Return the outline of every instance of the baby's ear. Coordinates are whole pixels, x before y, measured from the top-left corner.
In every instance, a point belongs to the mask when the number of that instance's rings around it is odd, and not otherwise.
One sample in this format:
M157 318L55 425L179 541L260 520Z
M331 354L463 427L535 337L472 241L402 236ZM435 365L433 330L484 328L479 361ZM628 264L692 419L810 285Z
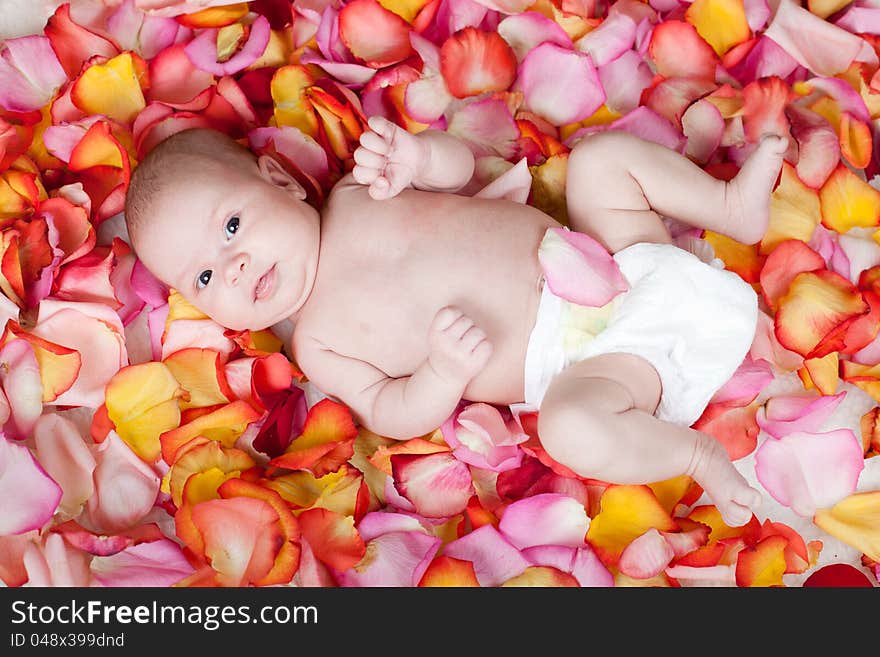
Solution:
M307 196L306 190L286 171L280 163L272 157L268 155L262 155L257 158L257 162L260 174L269 182L284 189L293 194L298 200L305 200Z

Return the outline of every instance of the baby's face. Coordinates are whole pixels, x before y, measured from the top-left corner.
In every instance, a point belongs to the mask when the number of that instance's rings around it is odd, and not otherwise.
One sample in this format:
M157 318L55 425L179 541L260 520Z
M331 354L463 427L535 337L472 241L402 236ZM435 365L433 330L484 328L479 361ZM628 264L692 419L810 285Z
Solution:
M290 188L254 167L252 172L209 162L161 194L153 202L149 223L140 228L135 247L139 257L150 271L200 310L225 327L238 330L266 328L290 316L302 306L310 292L316 274L319 246L319 214L313 207L298 198Z

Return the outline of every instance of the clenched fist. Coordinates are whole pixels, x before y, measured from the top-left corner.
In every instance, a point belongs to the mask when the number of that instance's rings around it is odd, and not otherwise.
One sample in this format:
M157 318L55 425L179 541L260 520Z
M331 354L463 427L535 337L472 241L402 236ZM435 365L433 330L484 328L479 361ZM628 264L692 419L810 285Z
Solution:
M474 324L473 320L456 307L448 306L437 312L429 330L429 349L428 362L436 374L446 381L467 382L474 378L486 365L492 353L492 346L481 329Z
M388 120L378 116L373 116L368 120L369 130L361 134L359 147L354 152L355 165L351 173L358 183L369 186L369 194L373 199L382 200L394 197L410 184L428 160L428 148L417 137Z

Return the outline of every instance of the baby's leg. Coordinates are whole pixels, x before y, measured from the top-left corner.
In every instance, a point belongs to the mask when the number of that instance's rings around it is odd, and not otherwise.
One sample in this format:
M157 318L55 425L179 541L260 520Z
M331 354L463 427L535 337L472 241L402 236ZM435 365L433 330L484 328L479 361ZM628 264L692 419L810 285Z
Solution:
M569 156L566 187L567 208L571 228L592 235L614 253L636 242L669 242L670 238L660 215L700 228L710 229L746 244L754 244L764 236L769 220L769 198L781 168L787 140L774 136L766 136L729 183L715 178L678 152L624 132L608 131L589 136L576 144Z
M751 517L751 508L761 504L761 494L751 487L730 461L723 446L708 434L660 420L652 415L659 401L661 386L659 377L651 365L640 356L611 352L570 365L554 379L544 396L538 419L538 432L542 444L551 457L583 476L620 484L647 484L685 474L696 480L712 500L729 526L744 525Z

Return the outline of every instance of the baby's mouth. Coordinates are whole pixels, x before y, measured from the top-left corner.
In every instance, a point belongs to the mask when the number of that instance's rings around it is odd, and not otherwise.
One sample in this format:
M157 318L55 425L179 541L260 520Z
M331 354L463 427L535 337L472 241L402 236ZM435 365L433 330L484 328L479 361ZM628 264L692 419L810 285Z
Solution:
M254 292L254 301L259 300L268 296L271 292L274 286L275 278L275 265L273 265L267 272L258 279Z

